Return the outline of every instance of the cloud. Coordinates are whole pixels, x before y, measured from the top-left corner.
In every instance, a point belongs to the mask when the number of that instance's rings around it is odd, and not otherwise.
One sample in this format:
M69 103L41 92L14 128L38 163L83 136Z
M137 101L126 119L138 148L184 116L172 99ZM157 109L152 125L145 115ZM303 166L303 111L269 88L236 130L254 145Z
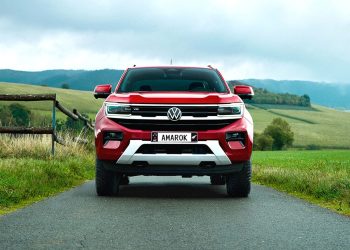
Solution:
M169 64L171 58L177 64L215 65L222 70L227 79L250 78L300 79L350 82L350 73L348 69L350 62L350 51L348 47L350 40L350 17L346 11L350 6L346 1L287 0L283 1L272 0L262 1L255 0L183 1L166 1L162 0L150 1L52 1L13 1L1 0L0 5L0 55L7 60L0 60L0 68L13 68L31 70L38 70L52 68L83 68L87 69L104 68L123 68L135 64L142 65L153 64Z

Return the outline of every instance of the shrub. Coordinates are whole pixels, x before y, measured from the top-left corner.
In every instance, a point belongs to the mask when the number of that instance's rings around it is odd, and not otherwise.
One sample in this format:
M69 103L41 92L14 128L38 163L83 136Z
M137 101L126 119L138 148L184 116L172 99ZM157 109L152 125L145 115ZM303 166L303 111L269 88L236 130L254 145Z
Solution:
M11 111L14 122L16 126L28 126L30 121L30 115L31 113L29 109L22 105L17 103L14 103L8 106Z
M262 134L255 134L254 139L254 149L263 151L272 150L273 140L273 139L270 135Z
M56 128L58 131L62 131L67 130L74 134L81 131L85 125L83 121L81 120L76 121L69 117L66 117L66 120L57 119L56 122ZM81 115L87 118L88 118L88 115L84 114Z
M11 111L8 106L4 106L0 107L0 122L1 126L8 126L12 124L12 121L13 119Z
M280 118L275 118L270 125L267 126L264 131L263 134L270 136L273 140L272 149L277 150L282 150L283 148L291 146L294 140L294 135L288 122Z

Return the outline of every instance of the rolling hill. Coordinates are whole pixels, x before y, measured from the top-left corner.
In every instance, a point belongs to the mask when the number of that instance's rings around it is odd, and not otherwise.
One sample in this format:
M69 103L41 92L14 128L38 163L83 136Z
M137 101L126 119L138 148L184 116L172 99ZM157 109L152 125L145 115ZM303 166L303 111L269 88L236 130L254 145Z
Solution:
M84 70L50 70L34 72L24 71L18 71L6 69L0 71L0 82L12 82L29 84L34 85L42 85L59 88L64 84L68 84L71 89L83 90L92 91L97 84L103 84L105 83L116 84L120 78L124 70L112 70L108 69L88 71Z
M280 105L270 105L254 104L248 106L254 120L256 132L262 132L267 125L276 117L281 117L289 122L295 135L295 139L294 146L299 147L305 147L313 144L318 145L324 148L350 148L350 114L347 112L336 110L313 104L311 108L307 107ZM0 93L32 93L57 93L58 99L63 105L70 109L76 108L81 112L88 113L92 118L101 106L102 100L95 100L90 92L86 91L70 90L21 84L16 84L0 83ZM50 114L51 107L51 103L47 102L27 102L26 105L30 108L38 112ZM5 103L0 103L1 106Z

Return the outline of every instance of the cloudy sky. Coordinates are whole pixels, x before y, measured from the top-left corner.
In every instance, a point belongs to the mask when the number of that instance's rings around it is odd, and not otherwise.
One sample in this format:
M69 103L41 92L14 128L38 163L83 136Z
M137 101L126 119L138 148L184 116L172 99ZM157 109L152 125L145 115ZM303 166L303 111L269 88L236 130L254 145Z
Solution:
M59 0L33 0L29 1L11 0L0 0L0 68L7 68L23 70L66 69L99 69L106 68L123 69L134 64L139 65L169 65L171 58L174 64L187 65L212 65L219 68L227 79L257 78L298 79L350 83L350 2L346 0L225 0L175 0L132 0L126 1L110 0Z

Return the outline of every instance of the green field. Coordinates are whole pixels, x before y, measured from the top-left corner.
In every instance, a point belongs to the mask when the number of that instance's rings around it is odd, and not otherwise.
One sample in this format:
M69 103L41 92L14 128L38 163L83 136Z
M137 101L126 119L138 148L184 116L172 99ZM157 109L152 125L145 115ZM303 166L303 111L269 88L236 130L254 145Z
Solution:
M346 215L350 215L350 150L320 150L316 151L257 151L253 153L252 162L253 160L253 181L265 185L271 186L277 189L294 195Z
M57 99L62 105L70 110L77 109L80 113L84 113L88 114L92 118L93 118L101 106L104 100L94 98L92 92L66 89L55 88L39 86L24 84L4 83L0 82L0 94L52 94L56 93ZM25 102L25 105L30 109L36 111L48 111L46 112L49 116L51 114L52 106L52 102L48 101L42 101L38 102ZM63 117L58 112L58 118ZM5 104L5 102L0 102L0 104ZM11 102L6 102L7 105Z
M350 148L350 113L336 110L317 105L313 105L311 109L301 109L297 107L295 108L289 106L285 107L270 105L267 107L262 108L255 106L250 109L254 122L255 131L260 133L275 118L280 117L286 120L291 126L295 140L292 146L299 147L303 147L314 144L322 147L323 148Z

